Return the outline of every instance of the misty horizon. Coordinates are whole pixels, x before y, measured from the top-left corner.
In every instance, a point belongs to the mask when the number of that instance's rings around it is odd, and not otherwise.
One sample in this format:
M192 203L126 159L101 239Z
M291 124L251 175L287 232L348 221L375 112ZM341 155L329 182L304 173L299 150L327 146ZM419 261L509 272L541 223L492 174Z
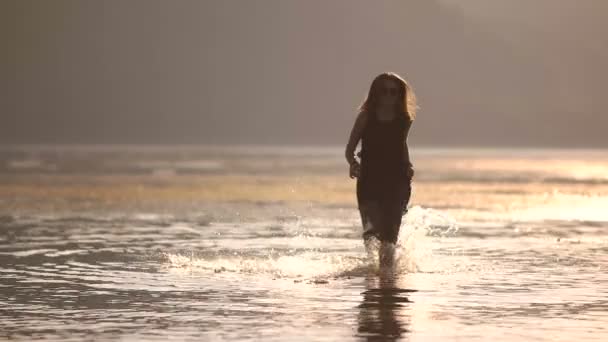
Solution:
M520 0L508 3L471 0L414 0L376 2L373 12L367 2L252 2L183 1L176 4L159 1L131 2L7 1L0 5L6 53L0 64L0 70L7 76L0 83L6 98L0 102L3 123L0 127L0 144L225 144L345 146L359 105L363 100L373 77L384 71L395 71L411 83L418 97L420 108L409 139L410 147L605 148L608 144L604 136L608 121L602 110L608 106L608 100L602 93L608 57L604 1L588 1L585 6L574 6L565 1L540 0L528 5Z

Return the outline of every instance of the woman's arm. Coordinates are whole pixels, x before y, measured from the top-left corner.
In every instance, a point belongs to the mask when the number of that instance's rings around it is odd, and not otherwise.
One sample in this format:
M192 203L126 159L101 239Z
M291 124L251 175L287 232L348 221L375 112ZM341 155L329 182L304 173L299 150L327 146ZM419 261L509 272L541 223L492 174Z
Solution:
M405 163L408 167L407 171L410 178L413 176L413 165L411 162L409 154L409 150L407 140L408 140L409 132L412 122L410 121L407 126L404 137L404 151L403 149L404 154L403 156Z
M358 143L362 136L363 130L367 120L367 114L363 111L358 114L352 129L350 133L349 139L345 151L345 157L348 163L351 164L355 161L354 152Z
M411 162L409 155L409 150L407 142L407 138L404 145L404 160L406 164L409 168L413 168L413 164Z

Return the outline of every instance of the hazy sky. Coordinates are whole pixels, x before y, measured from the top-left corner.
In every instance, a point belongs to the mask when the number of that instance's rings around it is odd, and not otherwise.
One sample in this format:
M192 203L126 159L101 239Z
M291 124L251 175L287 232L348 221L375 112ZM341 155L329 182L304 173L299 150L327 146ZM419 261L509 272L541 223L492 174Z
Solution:
M262 0L254 1L71 0L1 0L0 9L2 52L0 59L0 114L0 142L49 143L206 143L345 144L359 106L374 76L383 71L395 71L409 80L419 96L420 111L409 138L412 146L519 146L606 147L608 97L604 93L608 69L608 0L413 0L391 1Z

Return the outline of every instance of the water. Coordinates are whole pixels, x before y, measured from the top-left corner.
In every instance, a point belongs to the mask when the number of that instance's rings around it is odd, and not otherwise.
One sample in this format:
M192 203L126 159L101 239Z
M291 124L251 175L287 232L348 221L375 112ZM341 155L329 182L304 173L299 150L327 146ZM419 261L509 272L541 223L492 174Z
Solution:
M360 238L361 228L354 195L355 183L348 175L342 147L309 148L248 146L5 146L0 151L0 337L27 340L282 340L352 340L605 341L608 331L608 151L429 149L411 149L416 172L410 211L403 220L394 268L379 268L366 251Z

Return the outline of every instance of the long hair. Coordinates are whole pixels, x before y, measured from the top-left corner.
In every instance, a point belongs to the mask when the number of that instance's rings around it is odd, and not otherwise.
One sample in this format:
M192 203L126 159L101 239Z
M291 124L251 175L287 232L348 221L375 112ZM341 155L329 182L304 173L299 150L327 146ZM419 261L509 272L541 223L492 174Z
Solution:
M379 102L379 98L381 95L382 81L387 79L395 81L398 85L399 89L398 99L396 105L396 110L403 113L409 121L413 121L415 119L417 107L415 94L412 87L404 79L394 72L384 72L375 77L371 84L369 91L365 99L359 107L359 111L370 111L375 110Z

